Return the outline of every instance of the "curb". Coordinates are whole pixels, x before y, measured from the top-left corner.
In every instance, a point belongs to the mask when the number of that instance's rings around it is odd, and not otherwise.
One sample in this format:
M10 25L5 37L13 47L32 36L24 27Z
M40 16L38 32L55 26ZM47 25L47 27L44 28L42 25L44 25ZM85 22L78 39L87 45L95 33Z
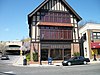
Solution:
M61 64L51 64L53 65L45 64L42 65L36 64L25 65L21 64L12 64L13 66L26 67L51 67L62 66ZM100 63L100 61L90 61L89 64L96 64Z
M94 64L99 63L100 63L100 61L90 61L89 63L93 64L92 63Z
M13 66L26 67L52 67L61 66L63 65L59 65L53 64L54 65L42 64L44 65L34 64L27 65L19 64L12 64Z

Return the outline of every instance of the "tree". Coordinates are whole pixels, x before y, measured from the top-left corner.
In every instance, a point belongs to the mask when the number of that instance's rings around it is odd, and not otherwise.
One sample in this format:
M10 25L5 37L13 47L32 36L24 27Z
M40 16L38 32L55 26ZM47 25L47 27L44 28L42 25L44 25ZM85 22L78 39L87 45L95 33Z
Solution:
M22 49L26 51L29 50L30 50L30 38L28 38L20 40L22 41L22 44L23 48Z
M0 45L0 52L4 55L7 48L7 47L5 42L1 42Z
M89 20L85 21L87 20L83 20L79 22L79 28L83 26L88 23L94 23L92 24L99 23L93 20Z

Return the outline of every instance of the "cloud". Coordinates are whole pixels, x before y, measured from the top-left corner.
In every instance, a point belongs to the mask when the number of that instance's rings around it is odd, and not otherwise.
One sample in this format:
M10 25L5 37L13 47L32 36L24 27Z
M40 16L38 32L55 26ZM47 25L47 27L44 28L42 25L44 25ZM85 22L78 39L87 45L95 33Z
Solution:
M9 28L7 28L4 30L8 32L9 30Z

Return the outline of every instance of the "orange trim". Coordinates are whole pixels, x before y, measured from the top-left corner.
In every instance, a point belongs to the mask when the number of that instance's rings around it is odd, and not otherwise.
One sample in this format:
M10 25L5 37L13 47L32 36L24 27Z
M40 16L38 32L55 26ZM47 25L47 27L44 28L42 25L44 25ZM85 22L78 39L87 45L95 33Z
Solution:
M48 22L39 22L38 25L40 26L44 25L42 26L67 26L72 27L72 24L68 23L60 23Z

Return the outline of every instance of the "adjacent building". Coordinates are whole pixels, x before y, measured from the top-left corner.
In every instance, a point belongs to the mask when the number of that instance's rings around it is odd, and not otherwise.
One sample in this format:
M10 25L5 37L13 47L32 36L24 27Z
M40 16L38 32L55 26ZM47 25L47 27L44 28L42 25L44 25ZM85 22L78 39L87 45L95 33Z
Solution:
M81 40L81 44L80 49L81 47L81 54L85 57L89 57L87 58L93 59L94 57L94 53L96 56L96 58L100 58L100 24L88 23L87 24L83 26L83 27L79 29L79 32Z
M46 62L48 59L48 57L52 57L54 62L70 58L75 52L79 52L79 36L78 27L78 23L81 19L81 18L68 3L64 0L44 0L38 7L29 14L28 15L29 32L29 35L31 39L31 58L33 52L37 52L38 54L38 62L41 63Z
M18 40L13 40L15 41L0 41L0 44L2 44L2 47L5 53L8 54L20 54L20 47L22 46L22 42Z

